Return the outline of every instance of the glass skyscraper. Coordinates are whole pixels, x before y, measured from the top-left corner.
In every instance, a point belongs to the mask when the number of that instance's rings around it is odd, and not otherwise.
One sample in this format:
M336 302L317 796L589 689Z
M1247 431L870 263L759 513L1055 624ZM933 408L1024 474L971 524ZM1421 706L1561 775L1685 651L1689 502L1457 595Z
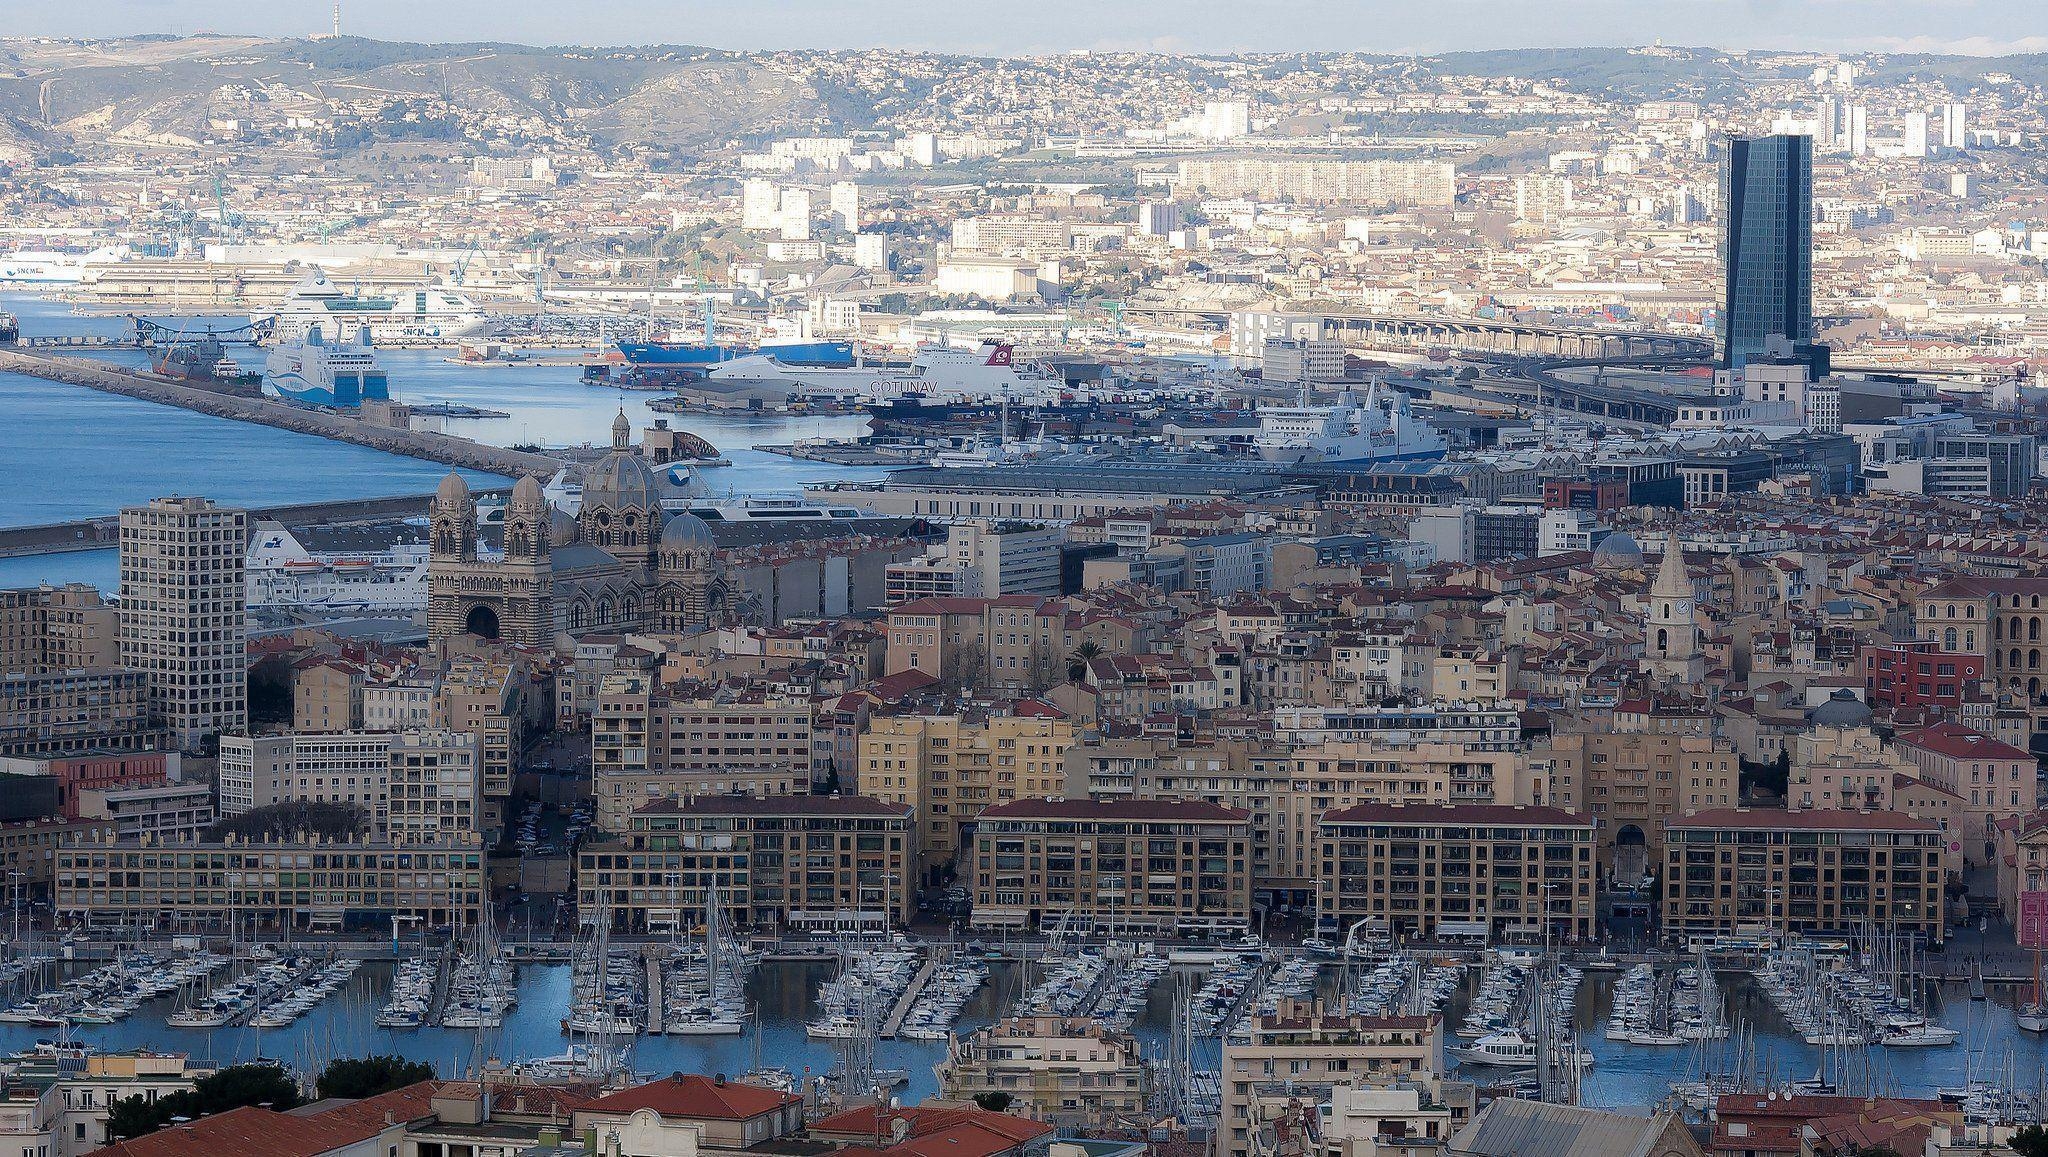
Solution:
M1812 139L1802 134L1729 139L1720 184L1720 252L1725 288L1719 325L1724 364L1736 368L1762 353L1767 337L1781 334L1799 347L1811 344Z

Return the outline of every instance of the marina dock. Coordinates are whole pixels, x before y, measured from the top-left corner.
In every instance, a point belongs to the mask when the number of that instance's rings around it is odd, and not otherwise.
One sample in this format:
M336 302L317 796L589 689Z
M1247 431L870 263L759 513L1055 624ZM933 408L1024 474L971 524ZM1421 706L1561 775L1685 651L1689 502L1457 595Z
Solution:
M895 1039L909 1011L939 966L940 962L939 956L935 953L927 956L922 966L898 998L885 1021L880 1034L881 1039Z
M492 446L440 433L382 426L336 412L307 409L274 400L222 393L88 360L14 349L0 349L0 371L14 372L212 415L355 444L390 453L513 477L529 474L550 477L564 462L551 456Z

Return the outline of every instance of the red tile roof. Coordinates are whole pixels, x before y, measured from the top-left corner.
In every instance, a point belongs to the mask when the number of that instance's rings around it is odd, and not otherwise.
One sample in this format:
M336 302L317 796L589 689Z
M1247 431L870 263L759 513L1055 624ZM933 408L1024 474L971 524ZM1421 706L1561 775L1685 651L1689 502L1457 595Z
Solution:
M882 1106L863 1106L830 1116L810 1127L810 1133L836 1139L878 1140L880 1145L858 1145L838 1151L835 1157L992 1157L1016 1150L1055 1131L1051 1125L980 1109L924 1107L890 1109ZM902 1142L891 1143L897 1122L904 1124L906 1135Z
M1953 723L1943 723L1932 727L1898 736L1898 742L1923 749L1949 758L1979 760L2018 760L2032 762L2034 757L2026 751Z
M711 1120L746 1120L773 1112L802 1099L794 1095L731 1081L720 1082L700 1074L678 1074L601 1097L587 1106L587 1111L624 1114L650 1108L665 1118Z

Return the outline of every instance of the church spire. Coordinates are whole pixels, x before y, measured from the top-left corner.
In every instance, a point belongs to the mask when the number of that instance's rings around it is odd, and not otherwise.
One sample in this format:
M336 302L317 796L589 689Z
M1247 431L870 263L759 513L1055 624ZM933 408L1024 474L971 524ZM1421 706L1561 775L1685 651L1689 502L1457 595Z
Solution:
M612 442L614 450L624 451L631 447L631 424L621 407L612 425Z
M1677 532L1672 530L1668 536L1658 571L1650 589L1652 599L1668 599L1689 598L1693 595L1694 589L1683 560L1683 552Z

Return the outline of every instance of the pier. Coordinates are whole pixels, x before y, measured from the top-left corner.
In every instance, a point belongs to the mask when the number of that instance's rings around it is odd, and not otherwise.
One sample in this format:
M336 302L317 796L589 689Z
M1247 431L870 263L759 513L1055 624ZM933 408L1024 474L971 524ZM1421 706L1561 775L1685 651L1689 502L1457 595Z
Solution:
M942 962L936 952L927 956L925 962L898 998L885 1021L880 1033L881 1039L895 1039L907 1014Z
M513 477L529 474L549 477L565 463L551 456L491 446L446 434L377 425L342 413L309 409L269 399L218 392L135 371L79 359L15 349L0 349L0 371L18 373L212 415L355 444L395 454Z
M407 495L287 505L248 510L252 521L266 519L292 526L341 524L425 515L432 501L432 494ZM0 528L0 558L117 548L118 544L118 515L110 515L22 527ZM473 489L474 495L510 493L507 487Z
M665 999L666 993L662 951L657 945L648 945L643 948L643 962L646 972L647 996L645 1018L645 1029L651 1036L666 1033Z

